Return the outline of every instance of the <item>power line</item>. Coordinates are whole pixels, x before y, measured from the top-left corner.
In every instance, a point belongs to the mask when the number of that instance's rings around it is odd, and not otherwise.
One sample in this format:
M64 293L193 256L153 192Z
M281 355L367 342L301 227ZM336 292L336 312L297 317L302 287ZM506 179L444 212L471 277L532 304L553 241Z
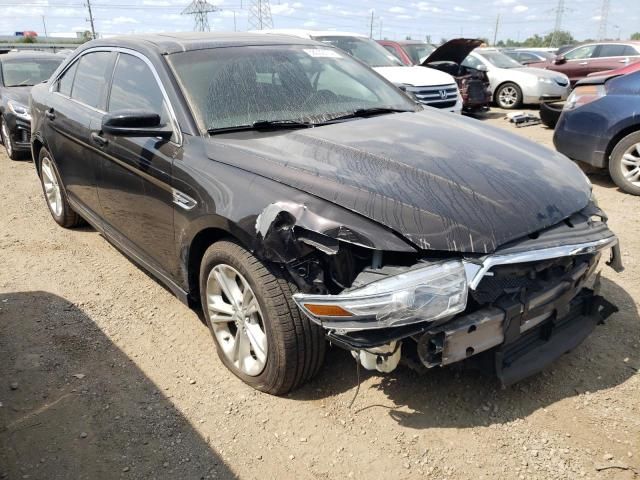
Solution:
M258 30L269 29L273 29L273 20L269 0L252 0L250 7L249 5L248 21L251 29Z
M604 40L607 35L607 30L608 18L610 6L610 0L603 0L601 10L600 21L599 25L598 38L600 40Z
M194 0L180 13L183 15L194 15L194 31L210 31L208 20L208 12L215 12L219 10L216 6L210 4L205 0Z

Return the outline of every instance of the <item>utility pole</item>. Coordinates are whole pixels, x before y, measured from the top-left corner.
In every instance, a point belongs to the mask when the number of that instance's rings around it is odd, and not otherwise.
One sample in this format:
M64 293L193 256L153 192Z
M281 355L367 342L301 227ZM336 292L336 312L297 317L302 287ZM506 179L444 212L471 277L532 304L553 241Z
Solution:
M599 29L598 34L598 38L600 41L604 40L607 36L608 17L609 13L610 5L610 0L603 0L601 9Z
M251 29L258 30L269 29L273 29L273 22L269 0L252 0L250 7L249 5L248 20Z
M496 20L495 29L494 31L493 46L495 46L497 42L497 38L499 29L500 19L500 13L498 13Z
M87 1L86 5L88 9L89 19L88 19L90 23L92 35L92 39L96 39L96 35L94 23L94 19L92 13L90 0L87 0Z
M219 11L218 7L210 4L205 0L194 0L180 13L183 15L194 15L194 31L210 31L208 20L208 13Z
M373 36L373 32L374 14L374 10L371 10L370 30L370 37L372 40Z
M383 20L384 19L380 18L379 25L379 39L382 40L383 24Z
M234 32L237 32L236 19L236 12L237 11L233 10L233 16L234 28Z
M48 37L47 30L46 26L45 17L46 16L42 15L42 21L44 30L44 34L45 38Z

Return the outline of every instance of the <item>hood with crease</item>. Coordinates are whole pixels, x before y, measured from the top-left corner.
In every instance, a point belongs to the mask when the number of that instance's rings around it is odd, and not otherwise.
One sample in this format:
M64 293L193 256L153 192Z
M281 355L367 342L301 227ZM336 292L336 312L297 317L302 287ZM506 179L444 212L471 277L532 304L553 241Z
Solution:
M32 87L30 86L25 86L23 87L11 87L3 89L3 95L6 99L15 101L25 106L29 107L29 94Z
M460 38L450 40L434 50L422 63L423 67L433 62L448 61L460 64L474 49L482 45L483 41L476 39L471 39Z
M554 225L586 206L590 198L590 187L585 176L575 164L560 154L510 133L483 125L477 120L464 118L430 109L419 112L399 113L349 121L308 129L271 132L239 132L213 136L207 143L207 153L212 160L231 165L309 193L352 211L390 228L420 249L484 254L493 252L501 245Z

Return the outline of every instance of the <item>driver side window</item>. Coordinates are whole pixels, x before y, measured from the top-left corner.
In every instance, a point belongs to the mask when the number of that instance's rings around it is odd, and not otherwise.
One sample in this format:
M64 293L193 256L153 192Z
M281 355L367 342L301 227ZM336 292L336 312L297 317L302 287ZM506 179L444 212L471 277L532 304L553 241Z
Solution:
M586 46L580 47L576 49L569 52L564 56L566 60L575 60L586 59L591 58L596 48L596 45L588 45Z

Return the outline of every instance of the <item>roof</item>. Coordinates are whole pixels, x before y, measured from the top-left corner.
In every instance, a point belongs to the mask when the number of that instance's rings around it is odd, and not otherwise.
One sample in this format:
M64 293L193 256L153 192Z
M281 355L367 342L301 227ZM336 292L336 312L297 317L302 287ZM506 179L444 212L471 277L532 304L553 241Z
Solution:
M29 59L54 59L61 60L61 56L54 53L32 50L26 51L11 51L7 53L0 54L0 61L12 60Z
M218 32L186 32L182 33L166 33L142 35L132 35L118 36L91 41L84 44L82 48L89 48L103 46L113 46L128 47L134 49L142 47L155 50L162 54L169 54L186 51L239 46L272 45L290 45L294 44L315 45L316 42L286 35L266 35L254 33Z
M258 34L267 34L272 35L276 34L292 36L300 38L306 38L310 39L315 37L326 36L346 36L353 37L368 38L367 36L357 33L342 31L336 31L328 30L324 31L316 30L294 29L264 29L266 30L253 31Z

